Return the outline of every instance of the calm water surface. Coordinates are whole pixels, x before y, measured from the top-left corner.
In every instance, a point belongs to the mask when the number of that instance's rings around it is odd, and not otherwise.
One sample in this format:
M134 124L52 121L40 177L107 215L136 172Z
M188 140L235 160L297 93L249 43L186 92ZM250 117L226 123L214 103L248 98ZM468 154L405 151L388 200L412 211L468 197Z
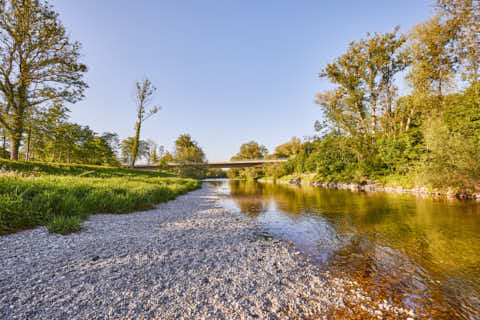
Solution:
M246 214L257 220L264 232L274 237L292 241L298 249L313 262L332 272L345 273L359 282L368 291L375 295L382 296L394 302L399 302L437 318L453 318L480 319L480 203L473 201L447 200L417 197L412 195L380 193L363 193L334 190L304 186L223 180L211 182L222 196L222 204L236 214Z

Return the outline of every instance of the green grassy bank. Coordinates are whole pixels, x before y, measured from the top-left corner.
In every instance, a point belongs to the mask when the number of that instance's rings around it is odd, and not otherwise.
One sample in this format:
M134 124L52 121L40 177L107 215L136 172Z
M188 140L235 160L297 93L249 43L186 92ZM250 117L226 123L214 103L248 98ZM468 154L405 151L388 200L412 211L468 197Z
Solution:
M0 236L19 231L39 226L47 226L51 232L64 234L80 230L80 223L87 218L89 214L102 213L126 213L134 211L152 209L155 204L173 199L179 195L198 188L201 184L198 180L177 178L167 174L150 171L143 171L121 168L81 165L61 164L29 163L0 160Z

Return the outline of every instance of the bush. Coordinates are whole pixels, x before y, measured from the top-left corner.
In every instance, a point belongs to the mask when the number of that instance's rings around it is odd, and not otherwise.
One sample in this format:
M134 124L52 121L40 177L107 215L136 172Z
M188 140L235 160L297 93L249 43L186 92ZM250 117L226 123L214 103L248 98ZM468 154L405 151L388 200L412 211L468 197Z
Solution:
M480 176L480 163L479 159L480 147L476 140L476 136L469 136L460 132L456 132L450 129L442 118L436 118L427 122L424 131L426 152L423 156L418 168L417 183L423 185L428 185L434 188L450 187L474 190Z

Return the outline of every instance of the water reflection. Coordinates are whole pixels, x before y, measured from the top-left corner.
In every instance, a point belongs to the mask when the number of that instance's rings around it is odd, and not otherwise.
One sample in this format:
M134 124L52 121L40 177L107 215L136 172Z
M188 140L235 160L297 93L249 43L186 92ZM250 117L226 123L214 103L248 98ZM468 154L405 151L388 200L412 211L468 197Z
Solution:
M218 190L227 196L222 203L234 211L247 214L257 219L264 230L274 236L294 242L297 248L318 264L333 271L347 272L374 294L385 295L392 301L397 300L440 317L476 318L480 311L480 212L480 204L475 202L428 199L402 194L372 193L359 193L310 187L239 181L216 182Z

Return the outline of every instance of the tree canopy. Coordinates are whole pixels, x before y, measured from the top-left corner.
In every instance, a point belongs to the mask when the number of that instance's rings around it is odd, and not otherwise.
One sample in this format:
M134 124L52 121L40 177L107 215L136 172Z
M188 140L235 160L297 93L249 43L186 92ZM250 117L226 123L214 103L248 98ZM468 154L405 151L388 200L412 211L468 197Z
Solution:
M86 66L80 62L80 43L69 39L67 31L59 20L58 15L47 2L39 0L1 0L0 5L0 93L1 97L0 110L0 122L7 131L10 139L11 159L18 160L18 153L25 129L26 119L30 113L54 103L73 103L83 98L84 90L87 86L83 79L84 74L87 70Z

